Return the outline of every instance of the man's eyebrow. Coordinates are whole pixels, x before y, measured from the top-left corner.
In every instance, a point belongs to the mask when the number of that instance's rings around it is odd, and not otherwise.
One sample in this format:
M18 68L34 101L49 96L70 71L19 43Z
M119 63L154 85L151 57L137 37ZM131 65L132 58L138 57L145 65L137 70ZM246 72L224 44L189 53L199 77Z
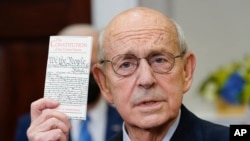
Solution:
M132 51L130 50L124 53L121 54L130 54L134 55L136 54Z
M161 50L154 50L148 51L150 52L146 55L148 56L157 55L158 54L162 54L164 51L164 53L169 52L163 49L159 49Z
M145 51L145 55L143 56L137 56L135 52L136 51L129 50L123 53L119 53L122 54L127 54L134 55L138 57L142 57L151 56L162 54L163 52L167 53L166 52L172 53L170 52L165 49L150 49L152 50Z
M163 50L154 50L150 52L149 51L148 55L161 54L163 52L167 52Z

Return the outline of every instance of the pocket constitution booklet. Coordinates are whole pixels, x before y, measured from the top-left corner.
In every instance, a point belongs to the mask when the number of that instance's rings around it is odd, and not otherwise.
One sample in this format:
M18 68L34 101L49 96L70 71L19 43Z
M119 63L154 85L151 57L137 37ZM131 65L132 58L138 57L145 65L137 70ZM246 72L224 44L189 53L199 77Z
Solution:
M45 82L44 97L54 99L60 102L60 106L56 109L65 113L72 119L82 119L82 120L86 119L87 101L89 80L89 76L91 63L92 41L92 37L86 36L50 36L49 46L49 50L47 64L46 77Z

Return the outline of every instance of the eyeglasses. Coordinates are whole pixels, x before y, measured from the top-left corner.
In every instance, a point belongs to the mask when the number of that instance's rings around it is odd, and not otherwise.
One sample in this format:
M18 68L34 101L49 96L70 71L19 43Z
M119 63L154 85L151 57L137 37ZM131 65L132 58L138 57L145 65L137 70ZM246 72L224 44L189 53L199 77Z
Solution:
M110 62L112 66L114 72L119 75L123 76L127 76L133 74L138 67L139 65L139 61L142 59L146 59L148 63L151 67L154 72L162 74L167 73L172 70L173 67L175 63L175 58L183 57L185 53L185 51L182 52L182 53L176 56L173 55L173 54L166 52L154 53L148 56L143 58L139 58L136 56L132 54L122 54L115 56L110 60L102 60L98 62L101 63Z

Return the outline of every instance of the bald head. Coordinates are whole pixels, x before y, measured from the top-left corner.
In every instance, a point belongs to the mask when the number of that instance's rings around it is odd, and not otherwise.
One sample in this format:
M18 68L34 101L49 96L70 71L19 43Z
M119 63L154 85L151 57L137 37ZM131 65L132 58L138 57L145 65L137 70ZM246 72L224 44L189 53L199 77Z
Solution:
M145 37L143 36L148 36L145 38L155 38L150 40L155 42L149 44L157 44L157 42L155 41L164 40L167 42L171 42L172 46L178 47L178 33L175 25L172 21L172 20L167 17L163 14L159 12L152 9L140 7L136 7L125 11L114 17L112 21L110 22L106 28L104 33L102 42L104 54L107 54L106 47L112 48L116 46L117 46L116 41L120 41L125 42L132 39L132 40L136 38L136 42L140 41L144 43ZM150 36L150 34L154 34L154 36ZM126 38L124 37L128 37L129 36L132 38Z
M171 20L167 17L161 13L157 11L147 8L141 7L137 7L128 10L121 13L115 17L114 18L107 27L110 31L114 30L118 28L123 28L121 29L130 28L142 28L154 26L160 26L164 27L169 26L173 26L173 24Z

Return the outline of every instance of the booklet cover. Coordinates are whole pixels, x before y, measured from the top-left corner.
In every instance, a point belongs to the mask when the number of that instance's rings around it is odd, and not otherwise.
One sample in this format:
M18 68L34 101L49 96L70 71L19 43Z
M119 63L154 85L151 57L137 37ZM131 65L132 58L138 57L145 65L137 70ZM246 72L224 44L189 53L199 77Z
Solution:
M72 119L86 119L87 101L89 80L89 76L91 63L92 41L92 37L86 36L50 36L49 46L49 50L47 64L46 77L45 82L44 97L54 99L60 102L60 106L58 108L59 111L63 112L68 115Z

